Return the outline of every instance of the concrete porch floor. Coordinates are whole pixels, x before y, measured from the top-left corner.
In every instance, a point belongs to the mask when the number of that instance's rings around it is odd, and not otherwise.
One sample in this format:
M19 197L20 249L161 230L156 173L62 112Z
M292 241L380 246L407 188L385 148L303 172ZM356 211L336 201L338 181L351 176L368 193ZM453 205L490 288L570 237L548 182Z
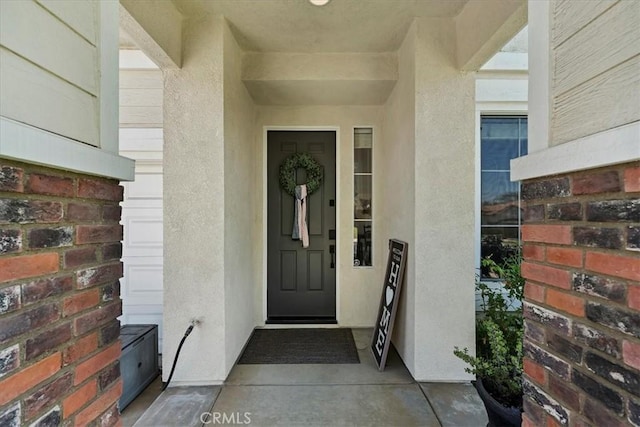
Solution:
M248 424L255 426L435 426L458 427L487 426L487 419L483 404L471 384L416 383L393 348L389 353L386 369L382 372L378 371L368 350L372 329L352 329L361 364L257 365L235 365L224 385L204 387L171 387L160 395L161 382L156 381L128 407L122 413L123 426L128 427L159 427Z

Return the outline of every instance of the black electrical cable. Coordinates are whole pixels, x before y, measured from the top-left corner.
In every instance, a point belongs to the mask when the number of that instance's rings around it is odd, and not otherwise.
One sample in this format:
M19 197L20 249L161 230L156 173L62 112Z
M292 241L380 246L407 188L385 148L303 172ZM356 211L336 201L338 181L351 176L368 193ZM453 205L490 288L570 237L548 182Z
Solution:
M182 347L186 339L192 331L194 327L194 323L191 323L187 329L179 344L173 363L171 371L169 376L167 382L163 384L162 391L164 391L168 386L171 380L174 373L179 355Z

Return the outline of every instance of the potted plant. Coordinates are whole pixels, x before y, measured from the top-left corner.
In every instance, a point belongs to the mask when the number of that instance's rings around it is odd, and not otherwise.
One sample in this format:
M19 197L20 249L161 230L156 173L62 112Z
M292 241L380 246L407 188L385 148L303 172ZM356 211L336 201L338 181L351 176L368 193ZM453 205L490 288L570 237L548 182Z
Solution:
M521 258L519 254L508 258L500 265L488 257L482 260L483 271L488 271L490 278L500 279L491 283L482 282L479 277L476 281L476 288L480 293L484 312L480 313L476 321L476 357L470 355L467 348L462 350L456 347L453 353L470 366L464 370L475 375L477 380L474 384L485 405L489 419L489 426L520 426L522 407L522 354L523 324L521 303L524 289L524 280L520 273Z

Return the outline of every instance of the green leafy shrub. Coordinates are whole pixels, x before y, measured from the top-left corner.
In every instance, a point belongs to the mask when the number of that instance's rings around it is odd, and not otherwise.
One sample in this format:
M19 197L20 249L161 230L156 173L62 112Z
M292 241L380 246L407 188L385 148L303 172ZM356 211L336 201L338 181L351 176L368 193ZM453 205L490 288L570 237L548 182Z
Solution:
M523 323L521 303L524 289L524 281L520 272L521 258L519 254L509 257L501 265L489 258L482 259L482 264L491 276L502 281L502 286L495 287L476 279L476 288L480 293L484 312L479 315L476 321L476 357L470 355L467 348L462 350L455 346L454 354L471 366L464 370L481 379L486 391L505 406L522 407L522 357ZM506 296L502 293L503 288L506 292Z

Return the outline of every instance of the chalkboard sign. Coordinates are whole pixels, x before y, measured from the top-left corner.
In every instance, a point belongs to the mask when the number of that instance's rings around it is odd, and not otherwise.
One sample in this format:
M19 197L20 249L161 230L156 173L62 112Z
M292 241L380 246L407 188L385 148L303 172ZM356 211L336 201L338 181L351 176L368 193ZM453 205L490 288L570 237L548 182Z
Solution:
M386 273L385 277L377 320L374 327L374 331L371 344L372 353L380 371L384 369L393 331L393 327L399 302L399 298L404 276L408 244L399 240L391 239L389 242L389 254Z

